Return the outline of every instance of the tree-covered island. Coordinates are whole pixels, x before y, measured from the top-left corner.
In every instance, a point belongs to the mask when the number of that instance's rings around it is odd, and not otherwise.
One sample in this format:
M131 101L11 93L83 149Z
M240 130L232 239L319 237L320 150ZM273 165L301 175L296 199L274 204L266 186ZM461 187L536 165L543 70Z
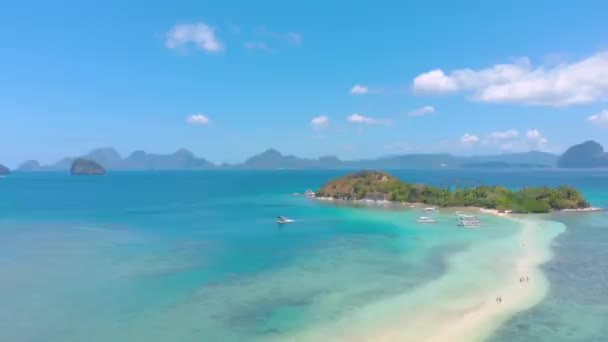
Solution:
M544 213L554 210L590 208L590 204L586 201L578 190L568 186L561 186L556 188L542 187L528 187L517 190L512 190L499 186L482 186L454 189L437 187L421 184L406 183L387 173L376 171L360 171L330 181L322 186L316 193L316 198L327 198L343 200L361 200L368 199L415 203L422 203L444 207L477 207L524 213Z

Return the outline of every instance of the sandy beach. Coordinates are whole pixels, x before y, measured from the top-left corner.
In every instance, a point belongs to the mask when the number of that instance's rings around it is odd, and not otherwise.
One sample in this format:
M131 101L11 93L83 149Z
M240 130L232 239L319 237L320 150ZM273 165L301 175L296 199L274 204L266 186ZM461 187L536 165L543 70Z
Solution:
M548 289L548 283L539 266L551 258L550 241L563 231L564 227L549 221L512 218L522 224L518 234L482 245L472 245L470 249L454 255L449 261L449 271L434 281L420 288L387 301L367 307L324 328L287 337L291 341L329 340L336 341L482 341L489 337L498 327L518 312L531 308L543 299ZM501 302L496 301L498 297L502 298Z
M487 297L483 298L482 304L439 327L437 333L430 336L427 341L482 341L496 328L514 314L534 306L544 297L544 291L548 285L546 279L538 267L550 258L547 252L539 251L538 246L543 241L538 241L533 231L535 227L533 222L523 220L521 237L522 251L515 261L515 266L512 270L513 281L495 289L495 293L499 294L502 300L499 304L495 297ZM519 281L518 275L524 279Z

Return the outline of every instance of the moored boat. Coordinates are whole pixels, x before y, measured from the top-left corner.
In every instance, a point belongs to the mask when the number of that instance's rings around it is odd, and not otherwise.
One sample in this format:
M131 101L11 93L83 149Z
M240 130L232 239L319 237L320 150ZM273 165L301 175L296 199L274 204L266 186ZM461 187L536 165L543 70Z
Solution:
M460 217L458 221L458 226L464 227L467 228L481 227L481 222L476 218L468 219Z
M418 218L417 222L420 223L435 223L438 221L430 217L422 216Z

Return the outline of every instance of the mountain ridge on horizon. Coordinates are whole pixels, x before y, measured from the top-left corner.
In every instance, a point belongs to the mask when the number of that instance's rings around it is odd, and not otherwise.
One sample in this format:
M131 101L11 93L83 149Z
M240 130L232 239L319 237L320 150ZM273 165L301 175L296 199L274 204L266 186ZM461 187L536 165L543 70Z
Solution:
M283 154L274 148L270 148L260 153L253 155L239 163L230 164L226 163L216 164L196 155L188 149L181 148L172 153L166 154L149 153L142 150L136 150L124 157L114 148L110 147L95 148L87 154L75 157L66 157L48 165L42 165L35 160L29 160L22 163L16 170L22 172L45 171L60 171L69 170L72 162L77 158L83 158L92 160L102 165L109 170L199 170L222 169L333 169L372 168L398 169L403 168L456 168L468 165L476 165L483 167L484 163L502 163L515 166L529 165L529 167L552 167L556 165L559 156L548 152L533 151L513 153L490 154L466 156L459 156L447 153L418 153L384 156L373 158L349 160L343 160L333 155L326 155L315 158L301 158L291 154Z

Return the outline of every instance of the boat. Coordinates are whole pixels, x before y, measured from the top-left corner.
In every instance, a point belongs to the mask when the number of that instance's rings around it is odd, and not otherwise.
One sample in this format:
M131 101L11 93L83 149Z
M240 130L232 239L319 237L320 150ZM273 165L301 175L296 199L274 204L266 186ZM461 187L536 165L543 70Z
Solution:
M428 207L423 209L425 210L424 211L428 212L432 212L438 210L434 207Z
M474 215L470 215L462 213L458 211L455 212L455 213L459 218L460 219L471 220L475 220L478 218Z
M476 218L472 219L459 218L458 225L459 226L467 228L478 227L482 226L481 225L481 222L477 219Z
M430 217L422 216L418 218L417 222L420 223L435 223L438 221Z
M284 224L291 223L295 222L295 220L287 218L287 217L282 216L278 216L276 222L280 224Z
M306 190L305 195L311 198L315 198L316 196L316 195L311 189L307 189L309 190Z
M417 207L413 204L410 204L409 207L410 208L414 208Z

